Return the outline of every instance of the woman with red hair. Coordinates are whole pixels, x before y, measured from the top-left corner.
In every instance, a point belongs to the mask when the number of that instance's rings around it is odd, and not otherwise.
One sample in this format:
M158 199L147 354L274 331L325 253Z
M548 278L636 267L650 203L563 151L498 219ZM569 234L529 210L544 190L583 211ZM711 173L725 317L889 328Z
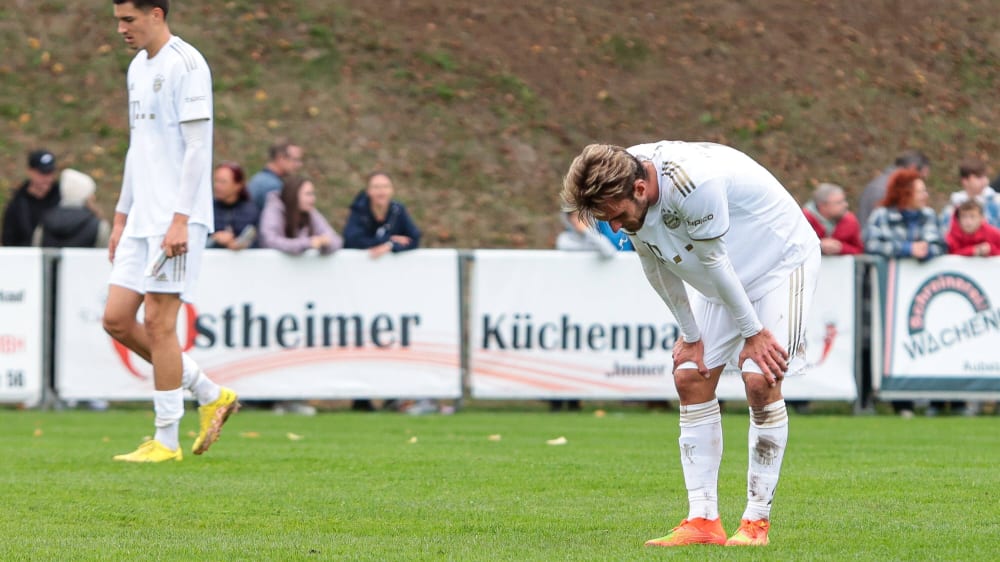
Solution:
M216 167L213 174L214 213L215 221L214 233L210 235L208 247L239 250L255 246L259 209L251 199L246 186L244 169L238 164L233 162L223 162Z
M889 178L885 197L869 218L864 239L866 253L892 258L912 257L922 261L944 254L947 250L934 210L927 206L928 194L926 186L919 172L911 169L900 169Z

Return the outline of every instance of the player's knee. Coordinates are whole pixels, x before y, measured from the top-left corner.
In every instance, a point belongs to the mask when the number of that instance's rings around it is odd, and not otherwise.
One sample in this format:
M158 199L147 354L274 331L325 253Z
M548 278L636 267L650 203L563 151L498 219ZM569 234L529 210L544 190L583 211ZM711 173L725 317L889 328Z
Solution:
M129 319L124 316L105 312L102 321L102 326L106 333L117 340L121 339L129 332L130 326Z
M743 373L743 378L748 401L753 404L756 403L766 403L771 394L775 391L775 387L771 387L764 375L759 373Z
M707 400L701 399L707 396L710 400L714 395L714 387L710 385L708 380L695 370L688 370L679 370L674 373L674 382L678 395L682 402L687 403L701 403Z

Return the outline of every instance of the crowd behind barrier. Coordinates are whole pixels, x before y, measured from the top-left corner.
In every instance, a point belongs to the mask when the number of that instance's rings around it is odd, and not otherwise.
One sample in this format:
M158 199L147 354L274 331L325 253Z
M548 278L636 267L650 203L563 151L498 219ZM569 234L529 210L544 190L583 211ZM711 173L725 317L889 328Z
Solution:
M207 252L197 301L186 307L180 333L182 345L211 373L249 399L347 399L361 396L506 399L675 399L669 353L679 330L666 307L643 282L635 254L625 253L606 260L560 251L456 250L430 249L394 255L391 259L371 260L365 251L343 251L323 259L301 259L274 251ZM1000 363L994 351L1000 323L1000 260L948 256L929 262L883 260L869 256L825 257L808 337L809 375L785 381L788 399L861 401L873 395L877 398L994 399L1000 395ZM113 342L100 327L109 267L106 251L94 249L51 250L0 248L0 401L37 404L46 398L136 400L147 398L152 387L149 366ZM723 376L719 399L739 399L743 388L738 376ZM872 318L863 315L861 283L872 283ZM467 284L471 298L467 310L461 301ZM619 275L621 267L635 267L636 275ZM461 275L463 259L471 263L469 276ZM861 360L870 345L871 365Z

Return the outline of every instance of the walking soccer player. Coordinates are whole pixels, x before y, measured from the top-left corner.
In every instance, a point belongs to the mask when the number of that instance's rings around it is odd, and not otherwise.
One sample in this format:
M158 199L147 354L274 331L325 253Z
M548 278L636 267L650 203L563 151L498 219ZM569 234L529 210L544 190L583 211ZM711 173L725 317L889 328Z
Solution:
M182 299L190 302L197 280L200 262L213 221L211 169L212 161L212 87L210 70L204 58L194 47L171 34L167 22L169 0L113 0L119 32L128 46L138 51L127 72L129 106L130 142L124 167L123 182L109 245L109 258L113 264L103 326L112 337L153 364L154 384L155 437L131 453L114 456L116 461L137 462L181 461L183 457L179 444L179 424L184 412L184 389L190 390L199 402L200 431L193 445L193 454L202 454L215 442L227 418L240 407L235 393L212 382L191 358L182 353L175 330ZM145 304L144 323L136 321L137 310Z
M648 541L646 546L680 546L692 544L768 545L771 506L786 446L789 424L780 385L784 377L803 373L805 365L804 324L815 289L820 261L819 240L793 198L765 168L735 149L716 144L664 141L627 148L603 144L588 145L574 160L564 180L562 196L566 209L578 211L587 221L606 220L615 232L623 228L633 241L647 279L677 319L682 333L673 350L674 381L680 400L680 458L688 494L689 515L666 536ZM741 369L750 412L747 503L738 531L727 540L718 510L718 475L723 451L721 413L715 390L726 365ZM695 289L689 295L684 283Z

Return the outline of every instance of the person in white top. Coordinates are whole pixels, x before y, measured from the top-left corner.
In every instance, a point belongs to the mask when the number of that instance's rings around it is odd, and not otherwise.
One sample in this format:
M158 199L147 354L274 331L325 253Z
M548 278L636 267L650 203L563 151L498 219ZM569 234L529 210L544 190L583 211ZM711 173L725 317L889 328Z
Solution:
M561 191L565 209L578 212L586 221L606 220L615 232L623 228L632 239L647 279L677 319L681 334L673 350L674 382L681 401L679 451L689 499L689 515L666 536L648 541L646 546L678 546L692 544L767 545L771 506L788 435L788 419L780 385L785 376L804 372L804 325L817 280L820 258L819 240L796 203L774 176L744 153L718 144L665 141L628 147L592 143L572 162ZM726 365L741 370L750 412L747 506L738 531L728 540L720 519L717 499L718 473L722 455L721 411L715 392Z
M169 0L113 0L118 29L128 46L139 51L127 70L130 135L122 186L109 243L112 270L103 324L107 333L153 365L156 436L131 453L115 456L114 460L130 462L157 462L183 459L179 443L179 423L184 411L184 389L190 390L199 402L200 428L192 452L202 454L218 438L223 422L240 407L235 393L212 382L191 358L182 352L177 335L178 314L183 300L191 301L204 246L213 224L211 171L212 155L212 87L210 69L197 49L172 34L167 23ZM146 306L143 324L135 317L141 305Z

